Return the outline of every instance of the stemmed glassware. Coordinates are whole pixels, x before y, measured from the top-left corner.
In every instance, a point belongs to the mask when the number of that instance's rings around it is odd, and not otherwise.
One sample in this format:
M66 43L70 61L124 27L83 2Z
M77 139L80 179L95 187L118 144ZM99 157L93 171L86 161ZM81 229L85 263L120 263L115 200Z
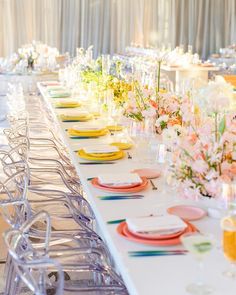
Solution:
M182 242L184 246L195 259L198 263L199 272L199 276L197 281L188 285L185 290L191 294L199 295L203 295L212 294L213 290L213 288L206 284L205 284L203 276L202 278L203 273L204 263L203 263L205 256L207 256L213 248L214 246L214 240L212 236L203 234L196 232L198 233L187 233L181 236L181 242Z

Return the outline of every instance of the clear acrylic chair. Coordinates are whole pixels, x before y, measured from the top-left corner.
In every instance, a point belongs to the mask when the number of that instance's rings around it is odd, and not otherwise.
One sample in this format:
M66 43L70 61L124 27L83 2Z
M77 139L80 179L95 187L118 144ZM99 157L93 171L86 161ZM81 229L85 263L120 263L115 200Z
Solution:
M68 195L59 191L51 191L44 189L32 189L38 198L28 203L27 194L32 188L29 187L28 166L23 162L17 162L4 166L4 170L10 176L2 186L6 192L6 199L0 199L0 206L2 205L5 210L10 208L12 211L12 207L18 213L18 205L14 202L19 201L21 206L20 214L17 214L14 219L10 222L6 216L6 221L10 224L12 228L18 228L28 217L45 208L51 214L53 226L53 237L58 240L61 234L73 237L79 247L96 247L102 251L107 261L112 264L112 259L106 246L98 235L94 230L95 226L95 217L87 201L78 195ZM44 230L40 228L36 228L34 231L34 236L42 236ZM14 195L11 194L7 195L10 189L6 190L5 188L8 184L14 192ZM47 195L54 193L54 198L49 199ZM21 177L21 182L15 180L19 178L19 174ZM27 188L27 191L22 192L22 188Z
M122 280L110 266L105 266L99 262L100 253L98 253L96 248L67 248L64 243L64 248L57 245L50 247L50 218L47 212L42 211L37 214L30 220L26 223L18 230L10 230L5 235L5 241L13 261L14 269L11 271L14 277L11 281L11 283L7 282L7 289L5 294L27 294L21 282L24 282L27 287L37 294L48 294L48 290L60 290L61 294L128 294ZM44 240L40 240L40 245L37 245L37 241L30 234L30 228L39 222L43 222L47 228ZM64 284L58 281L63 279L62 270L64 274ZM36 272L38 276L32 276ZM14 293L10 293L12 288ZM53 281L49 279L56 278ZM54 260L58 263L53 263ZM41 289L36 289L40 286Z

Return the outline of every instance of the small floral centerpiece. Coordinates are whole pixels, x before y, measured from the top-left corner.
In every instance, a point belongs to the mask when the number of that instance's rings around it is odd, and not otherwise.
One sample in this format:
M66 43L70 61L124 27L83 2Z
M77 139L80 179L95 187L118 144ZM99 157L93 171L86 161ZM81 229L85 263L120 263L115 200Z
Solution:
M157 134L161 134L165 131L174 133L177 137L180 133L180 128L182 124L181 98L171 93L164 91L158 91L158 100L156 100L156 95L155 90L149 89L136 81L133 84L133 90L128 92L128 96L129 100L125 105L125 109L124 114L126 117L131 118L136 121L142 122L148 119L149 123L152 120L154 128Z
M2 71L22 72L35 70L37 67L37 70L42 71L49 68L56 67L56 58L59 54L58 50L40 42L33 41L32 43L24 45L17 50L17 52L13 53L10 57L5 59L5 67Z
M32 70L34 68L34 64L38 57L39 57L39 53L36 51L34 46L30 44L29 45L25 45L24 47L18 49L19 59L27 61L27 68Z

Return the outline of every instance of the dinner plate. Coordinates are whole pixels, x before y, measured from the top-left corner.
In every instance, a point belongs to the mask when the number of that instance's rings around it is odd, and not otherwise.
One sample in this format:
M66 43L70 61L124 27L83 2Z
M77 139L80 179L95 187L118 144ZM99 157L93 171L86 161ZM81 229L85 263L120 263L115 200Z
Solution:
M118 147L120 149L125 150L130 149L133 145L132 143L124 142L114 142L110 144L110 145Z
M143 177L143 181L140 185L134 186L136 187L122 188L106 187L100 184L99 183L98 178L93 178L91 182L91 184L95 187L104 191L112 192L117 193L135 193L144 190L148 185L148 180L144 178Z
M81 116L65 115L60 115L60 119L64 122L82 122L89 121L92 117L92 115Z
M144 168L142 169L136 169L132 171L132 173L136 173L141 177L145 177L149 179L152 179L160 177L161 174L159 170L148 168Z
M109 131L121 131L123 128L123 126L119 125L108 125L107 128Z
M97 130L93 131L95 130L80 131L70 128L68 130L69 135L73 136L86 137L97 137L105 135L109 132L108 131L106 128L99 130Z
M191 221L198 220L202 218L207 215L206 211L198 207L193 206L181 205L176 205L178 206L174 206L167 209L167 212L171 214L176 215L183 219Z
M69 103L63 102L59 102L55 104L55 107L58 108L75 108L81 106L81 104L79 103L71 103L67 102Z
M98 184L103 187L118 189L123 189L136 187L140 185L146 181L146 178L142 178L142 182L141 183L137 183L123 184L117 185L119 184L114 185L116 184L102 184L99 182L99 178L98 180Z
M179 236L185 232L186 230L186 228L185 228L181 230L176 230L171 233L162 233L164 234L156 233L151 233L153 232L147 233L135 232L131 230L128 227L129 232L130 232L134 235L140 238L146 239L157 240L157 239L160 240L174 238Z
M126 222L123 222L118 225L117 230L118 234L123 237L130 241L147 245L158 246L171 246L181 244L181 240L180 239L181 235L176 237L164 239L148 239L140 237L138 237L129 231L128 227ZM183 233L187 233L196 232L197 230L195 226L194 225L187 222L188 226Z
M98 154L88 154L82 149L81 148L78 152L78 156L81 158L89 160L100 161L111 161L119 159L124 157L124 155L125 155L123 151L119 151L114 153L106 153L106 155Z

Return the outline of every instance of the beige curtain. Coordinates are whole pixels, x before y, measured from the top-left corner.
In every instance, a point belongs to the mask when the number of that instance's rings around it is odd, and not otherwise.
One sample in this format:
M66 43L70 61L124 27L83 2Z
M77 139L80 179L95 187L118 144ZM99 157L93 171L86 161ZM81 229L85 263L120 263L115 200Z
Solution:
M5 56L14 51L23 44L35 40L40 40L52 46L56 46L63 52L68 51L74 55L76 47L87 47L93 43L95 54L121 52L131 43L138 44L142 46L169 46L174 47L181 44L186 45L191 44L200 55L205 58L212 52L217 52L220 48L236 42L236 0L0 0L0 56Z

